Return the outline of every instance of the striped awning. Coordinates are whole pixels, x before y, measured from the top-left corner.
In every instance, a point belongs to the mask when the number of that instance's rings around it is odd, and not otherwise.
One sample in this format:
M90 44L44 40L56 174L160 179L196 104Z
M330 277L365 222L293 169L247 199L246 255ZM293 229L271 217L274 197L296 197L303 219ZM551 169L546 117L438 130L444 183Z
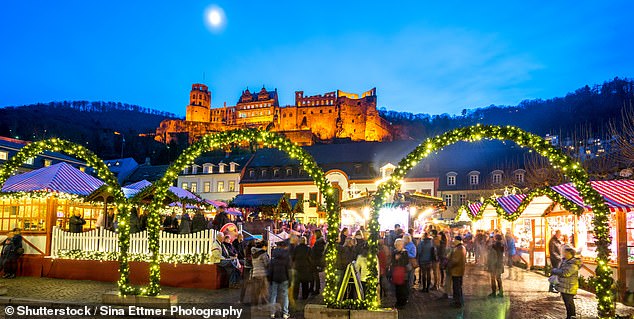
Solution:
M513 195L509 195L501 197L496 198L497 203L502 207L507 214L510 214L516 211L524 198L526 198L526 194L517 194Z
M470 212L472 216L476 216L481 208L483 204L482 202L476 202L468 205L469 212Z
M634 210L634 180L612 180L610 181L591 181L591 185L599 194L603 196L607 205L612 211L617 210L630 211ZM590 209L583 201L577 190L572 183L562 184L551 188L576 204Z
M60 163L29 172L11 177L6 181L2 188L2 192L20 192L49 191L86 196L94 191L104 184L101 180L91 176L64 162Z

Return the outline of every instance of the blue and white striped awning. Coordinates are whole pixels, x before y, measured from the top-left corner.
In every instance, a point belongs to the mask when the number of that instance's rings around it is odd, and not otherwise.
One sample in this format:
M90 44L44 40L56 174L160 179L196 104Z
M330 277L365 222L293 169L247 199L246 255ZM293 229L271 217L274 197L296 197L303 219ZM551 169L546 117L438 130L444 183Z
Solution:
M100 180L91 176L64 162L60 163L29 172L11 177L5 182L2 188L2 192L24 192L45 191L58 192L86 196L94 191L105 183Z

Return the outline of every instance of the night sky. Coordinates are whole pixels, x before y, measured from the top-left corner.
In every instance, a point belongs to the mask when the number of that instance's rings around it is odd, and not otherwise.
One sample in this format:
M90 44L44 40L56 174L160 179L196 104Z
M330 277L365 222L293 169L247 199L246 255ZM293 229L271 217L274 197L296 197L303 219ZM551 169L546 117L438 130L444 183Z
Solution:
M308 96L338 90L359 93L377 86L379 107L418 113L458 113L462 110L496 104L514 105L525 99L561 96L586 84L598 84L616 77L634 77L632 13L634 9L633 1L565 1L533 3L506 1L416 1L409 2L287 1L2 1L0 9L0 106L67 100L115 101L141 105L183 115L192 82L204 82L212 89L212 106L234 105L243 89L278 88L281 105L294 104L294 90L303 90ZM219 27L211 26L205 13L212 6L223 9L224 17Z

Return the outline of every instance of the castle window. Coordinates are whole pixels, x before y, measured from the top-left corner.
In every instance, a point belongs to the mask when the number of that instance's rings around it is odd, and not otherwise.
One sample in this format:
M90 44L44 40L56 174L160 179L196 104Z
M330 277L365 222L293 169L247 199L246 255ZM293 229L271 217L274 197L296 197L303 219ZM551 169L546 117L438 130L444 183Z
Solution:
M323 114L323 110L320 110L320 114Z
M280 173L279 175L279 169L274 169L273 174L274 177L279 177Z
M292 176L292 168L287 168L286 171L286 176Z
M263 169L261 172L261 177L264 177L262 178L266 177L266 173L267 173L266 169Z
M329 113L332 113L332 109L331 110L330 108Z
M251 178L255 177L255 171L252 169L250 169L249 172L249 177Z
M362 165L360 164L355 164L354 167L354 174L356 175L361 174L362 169Z
M470 175L470 185L478 185L479 179L479 175L475 175L474 173L474 175Z

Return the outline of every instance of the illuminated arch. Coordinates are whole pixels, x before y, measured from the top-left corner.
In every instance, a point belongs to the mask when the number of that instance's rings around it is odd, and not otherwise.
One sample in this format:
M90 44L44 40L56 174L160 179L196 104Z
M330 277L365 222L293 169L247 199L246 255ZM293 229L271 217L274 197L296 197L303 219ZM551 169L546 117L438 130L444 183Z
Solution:
M54 138L44 140L31 143L23 147L13 156L7 161L0 171L0 188L14 172L14 171L30 159L35 157L46 151L62 152L86 161L87 165L95 170L97 177L105 182L111 192L118 209L118 216L119 222L118 226L120 255L119 256L119 270L120 278L118 282L119 287L124 287L129 286L129 267L127 254L129 246L129 224L122 221L128 221L130 217L129 213L130 209L128 201L122 191L117 179L104 162L90 150L81 145L65 140Z
M158 212L167 193L168 189L181 171L204 152L225 147L235 143L248 142L262 144L267 147L275 148L286 153L292 158L297 159L302 166L303 170L309 174L326 200L327 220L329 230L327 237L329 247L336 247L339 226L338 213L332 194L333 190L324 173L311 156L299 146L293 143L285 137L276 133L254 129L239 129L206 135L185 150L168 169L163 177L155 183L155 193L149 208L148 223L148 245L151 257L149 280L149 286L138 290L128 285L123 290L148 295L157 295L160 291L159 239L160 219ZM326 286L324 292L324 299L329 300L335 296L327 293L335 291L336 279L334 275L334 267L337 253L336 249L328 249L326 253Z
M610 252L609 247L610 243L608 218L609 210L602 197L589 183L588 175L581 165L539 136L527 132L515 127L505 126L478 125L456 129L426 140L413 151L402 159L389 180L380 185L373 200L372 217L369 224L370 236L368 243L370 251L370 257L368 261L368 268L370 272L367 283L366 303L368 308L374 309L379 306L376 291L378 280L377 267L378 237L379 233L378 214L379 210L388 199L389 195L400 189L399 180L423 159L431 154L460 141L473 142L484 139L495 140L508 140L513 141L522 147L529 147L548 159L551 165L570 178L586 204L592 207L595 214L593 222L595 233L597 249L597 261L596 276L597 280L595 286L598 304L598 314L600 318L609 318L614 317L615 309L611 290L614 282L608 262Z

